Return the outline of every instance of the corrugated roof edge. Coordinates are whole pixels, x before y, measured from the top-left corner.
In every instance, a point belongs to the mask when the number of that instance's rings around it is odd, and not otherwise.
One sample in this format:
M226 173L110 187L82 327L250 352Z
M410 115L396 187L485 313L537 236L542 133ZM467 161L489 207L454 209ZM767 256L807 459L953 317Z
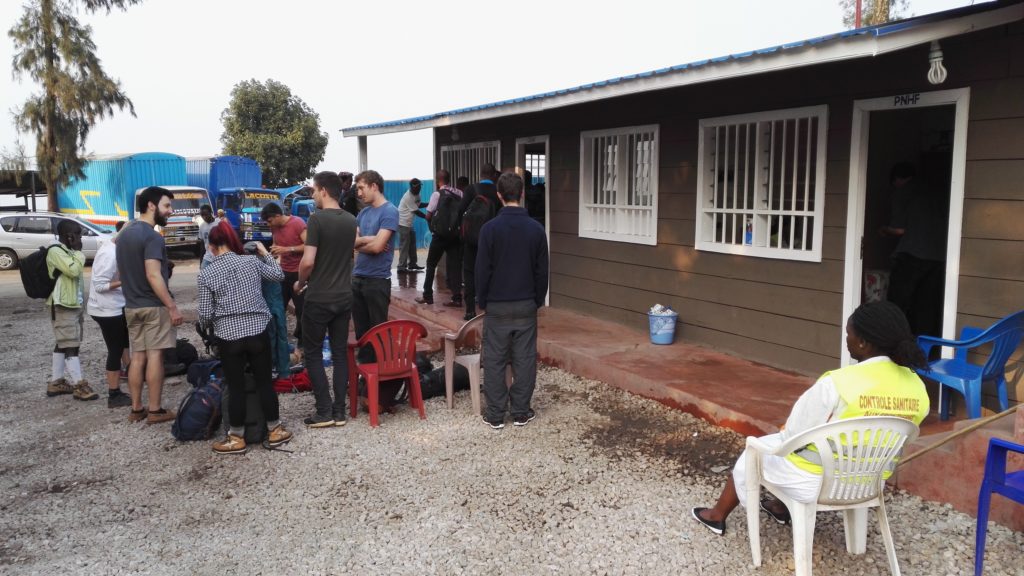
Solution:
M682 72L696 69L707 65L747 59L810 46L815 46L828 42L859 36L871 36L880 37L910 29L925 24L988 11L1019 3L1024 0L997 0L989 3L967 6L879 25L843 31L826 35L765 48L691 62L657 70L632 74L577 86L550 91L529 96L499 101L414 117L352 127L342 128L341 132L352 131L363 131L419 123L479 110L499 107L536 99L542 99L639 79L671 72Z

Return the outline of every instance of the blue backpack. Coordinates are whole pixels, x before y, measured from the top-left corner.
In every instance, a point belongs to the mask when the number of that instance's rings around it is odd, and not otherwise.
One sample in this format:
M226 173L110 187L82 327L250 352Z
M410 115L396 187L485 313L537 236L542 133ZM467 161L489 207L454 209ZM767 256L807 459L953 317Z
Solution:
M195 388L184 397L179 405L176 417L172 427L172 435L179 441L205 440L212 437L220 424L221 420L221 404L222 392L219 379L214 375L214 371L219 367L220 362L212 363L207 363L205 375L200 375L196 380Z

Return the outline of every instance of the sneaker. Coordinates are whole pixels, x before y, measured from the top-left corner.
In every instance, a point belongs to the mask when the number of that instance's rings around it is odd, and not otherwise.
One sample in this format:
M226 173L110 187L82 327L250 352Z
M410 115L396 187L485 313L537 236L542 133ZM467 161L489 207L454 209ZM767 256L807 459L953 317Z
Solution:
M48 382L46 394L49 397L67 394L72 394L74 390L72 386L63 378L61 378Z
M456 299L454 298L442 304L446 307L456 308L460 308L464 306L462 299Z
M282 424L280 424L270 431L267 440L267 444L272 447L276 447L286 443L291 440L293 436L291 432L287 431Z
M416 265L412 265L407 267L408 271L412 272L424 270L425 268L426 267Z
M705 519L700 516L700 512L707 510L707 508L701 507L694 507L691 512L693 517L712 532L718 535L723 535L726 528L725 521L713 521Z
M91 388L87 381L81 379L73 388L73 397L77 400L88 401L98 399L99 395Z
M531 410L524 415L516 416L513 418L513 422L514 426L521 427L525 426L535 418L535 412Z
M342 427L347 424L347 420L344 414L340 414L333 417L335 427Z
M304 418L304 424L310 428L326 428L335 426L335 420L332 418L325 418L316 416Z
M505 425L503 420L489 421L486 417L482 417L484 423L491 427L491 428L495 430L499 430L504 429Z
M117 408L129 406L131 405L131 399L129 395L119 391L115 394L110 392L116 392L111 390L108 395L108 408Z
M129 423L136 423L147 419L148 411L144 408L137 411L132 409L129 414L128 419Z
M409 272L410 271L408 268L404 267L397 267L395 271L399 274L404 274Z
M149 411L146 420L147 425L156 424L174 420L177 414L174 411L161 408L159 411Z
M429 295L424 295L423 297L414 299L417 304L425 304L430 305L434 304L434 301L432 295L428 296Z
M229 434L225 439L219 442L215 442L212 446L213 451L218 454L240 454L245 453L248 449L244 439L241 437ZM282 427L278 426L275 431Z

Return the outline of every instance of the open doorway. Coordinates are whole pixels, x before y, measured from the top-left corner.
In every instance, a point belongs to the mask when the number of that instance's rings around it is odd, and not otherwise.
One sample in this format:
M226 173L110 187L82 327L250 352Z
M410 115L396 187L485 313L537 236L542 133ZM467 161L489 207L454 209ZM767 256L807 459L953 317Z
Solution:
M955 108L952 104L934 107L875 111L870 113L864 216L862 286L861 302L886 299L898 305L904 311L915 335L924 334L938 336L942 335L946 256L947 252L953 138L955 126Z
M902 223L909 229L906 219L893 221L894 175L906 176L905 168L911 167L913 188L928 195L916 198L916 207L928 207L923 213L934 222L928 243L933 258L945 259L937 275L943 279L937 293L941 308L931 303L931 326L926 328L916 327L919 332L928 331L947 339L955 336L966 158L966 140L970 89L958 89L906 94L856 101L853 106L843 299L843 323L860 303L870 299L891 298L892 285L881 288L875 281L895 271L893 256L908 248L902 236L880 234L881 228ZM844 330L839 330L839 345L843 366L853 362L846 348Z
M525 207L530 217L537 221L544 227L550 253L551 240L549 223L550 219L550 183L547 170L549 165L549 137L545 135L521 138L516 139L516 169L524 177L525 191Z

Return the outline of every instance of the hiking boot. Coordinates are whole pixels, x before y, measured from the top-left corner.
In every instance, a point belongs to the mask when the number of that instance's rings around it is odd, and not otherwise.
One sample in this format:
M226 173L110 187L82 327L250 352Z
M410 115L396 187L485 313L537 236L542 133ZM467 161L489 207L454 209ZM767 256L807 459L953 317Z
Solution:
M491 428L495 430L499 430L503 429L505 425L503 420L499 420L491 421L484 417L483 418L484 423L491 427Z
M48 382L46 394L49 397L67 394L72 394L74 390L72 386L63 378L61 378Z
M414 299L417 304L423 304L430 305L434 304L434 301L432 295L424 295L423 297Z
M312 416L304 419L304 424L310 428L322 428L333 427L337 424L334 419L329 417Z
M73 397L77 400L88 401L98 399L99 395L91 388L87 381L81 379L73 388Z
M155 411L149 411L146 420L147 425L156 424L174 420L177 414L173 411L160 408L162 409Z
M137 411L135 410L131 410L128 417L128 423L136 423L147 419L148 413L147 409L143 408L143 409Z
M215 442L211 447L215 453L224 455L229 454L240 454L245 453L248 449L244 439L241 437L229 434L225 439L219 442ZM282 427L278 426L275 431ZM290 437L290 433L285 432Z
M524 415L513 416L513 425L517 427L521 427L525 426L535 418L535 413L531 409Z
M115 394L108 393L108 408L117 408L129 406L131 405L131 399L129 395L122 392Z
M284 428L283 424L279 424L268 433L267 444L272 447L276 447L284 444L292 440L293 434Z

